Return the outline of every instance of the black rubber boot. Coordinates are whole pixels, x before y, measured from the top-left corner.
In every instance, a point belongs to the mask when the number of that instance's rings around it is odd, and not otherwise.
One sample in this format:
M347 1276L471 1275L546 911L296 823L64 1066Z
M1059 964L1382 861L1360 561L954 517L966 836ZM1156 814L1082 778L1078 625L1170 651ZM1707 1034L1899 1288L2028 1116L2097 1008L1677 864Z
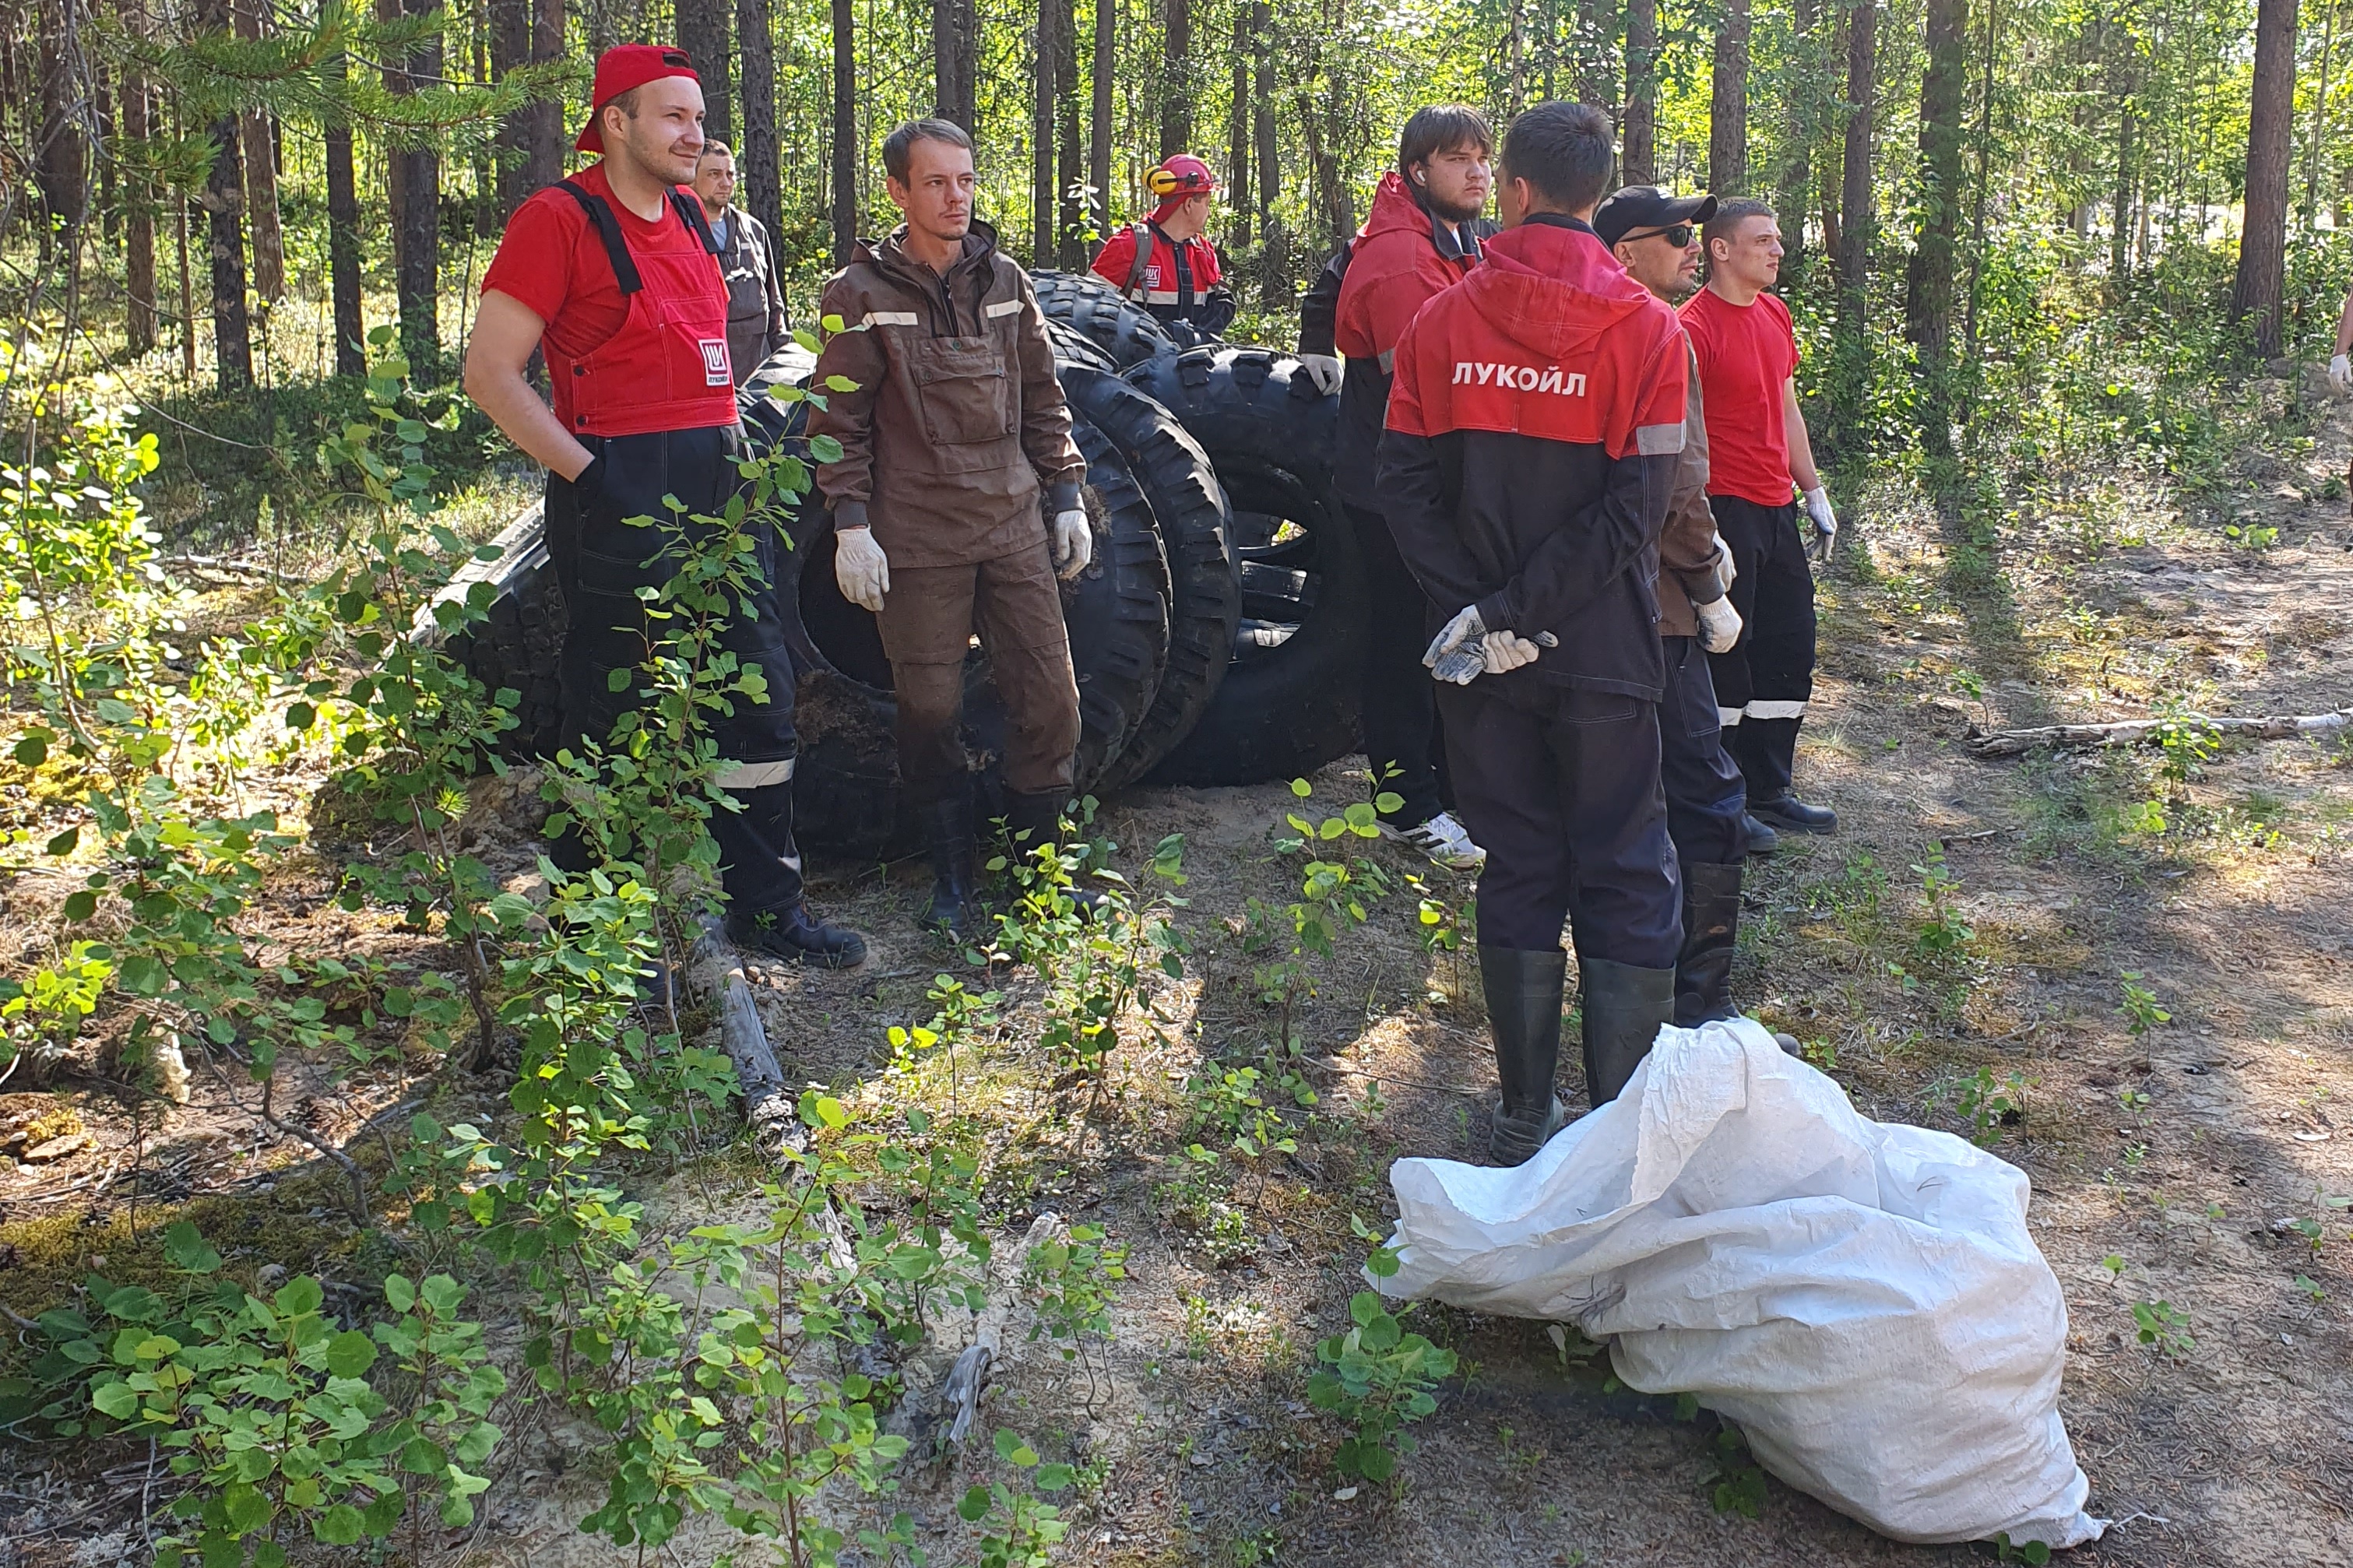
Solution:
M1533 952L1482 945L1479 949L1483 990L1496 1053L1501 1096L1490 1138L1490 1157L1497 1165L1514 1166L1528 1161L1565 1122L1565 1111L1554 1093L1567 958L1564 951Z
M943 931L960 942L968 938L981 919L971 796L967 786L923 808L920 814L925 828L934 876L931 895L917 921L927 929Z
M1595 959L1581 959L1583 1052L1590 1104L1597 1110L1618 1096L1651 1047L1660 1026L1673 1021L1676 972L1672 969L1647 969Z
M725 928L728 938L738 947L776 957L836 969L853 967L863 962L868 952L863 937L852 929L823 921L811 912L803 901L786 908L744 919L730 914Z
M1835 810L1804 802L1792 793L1786 793L1775 799L1760 800L1751 797L1747 805L1750 815L1779 831L1791 831L1815 835L1828 835L1836 832L1838 821Z
M1709 1020L1727 1020L1739 1015L1730 1000L1729 981L1735 959L1744 866L1687 863L1682 866L1683 894L1683 941L1675 973L1674 1024L1691 1028Z

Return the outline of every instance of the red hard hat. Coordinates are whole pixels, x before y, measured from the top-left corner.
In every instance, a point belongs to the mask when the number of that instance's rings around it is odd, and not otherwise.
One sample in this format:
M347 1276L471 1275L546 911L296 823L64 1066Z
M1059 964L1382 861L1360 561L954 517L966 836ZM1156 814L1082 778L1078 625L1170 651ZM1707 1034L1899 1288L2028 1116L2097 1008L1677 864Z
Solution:
M1146 174L1145 184L1152 194L1163 200L1180 199L1216 191L1219 180L1210 167L1201 157L1188 153L1179 153L1169 157Z
M686 51L675 47L643 44L628 44L608 48L598 59L595 72L591 115L575 142L576 150L600 153L605 151L598 122L602 109L622 94L656 80L674 76L700 81Z

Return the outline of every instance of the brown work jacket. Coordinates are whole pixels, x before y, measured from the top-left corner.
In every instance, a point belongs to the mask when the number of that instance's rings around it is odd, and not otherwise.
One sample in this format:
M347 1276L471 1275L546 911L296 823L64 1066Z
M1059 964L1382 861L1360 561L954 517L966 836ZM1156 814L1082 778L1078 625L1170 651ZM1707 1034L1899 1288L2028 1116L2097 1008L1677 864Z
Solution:
M1698 630L1695 606L1723 597L1724 588L1718 584L1715 526L1707 499L1708 449L1699 374L1694 356L1689 367L1683 446L1674 476L1666 520L1660 541L1659 630L1661 637L1696 637Z
M1026 272L997 249L994 230L976 219L960 257L943 277L903 251L904 226L879 244L861 243L824 292L821 312L845 324L825 345L813 384L828 401L810 414L809 431L839 441L841 457L818 468L818 486L840 524L867 522L894 567L953 566L994 559L1033 546L1044 537L1041 485L1054 510L1075 507L1086 464L1076 447L1043 320ZM856 384L855 392L830 391L835 375Z

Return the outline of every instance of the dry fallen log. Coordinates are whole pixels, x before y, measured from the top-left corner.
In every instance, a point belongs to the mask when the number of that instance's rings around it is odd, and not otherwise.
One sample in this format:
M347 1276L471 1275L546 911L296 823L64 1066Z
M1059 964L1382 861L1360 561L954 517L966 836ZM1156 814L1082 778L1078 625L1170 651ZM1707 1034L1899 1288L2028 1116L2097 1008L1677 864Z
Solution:
M723 1048L734 1065L748 1121L756 1127L770 1120L790 1121L796 1112L749 985L739 952L727 941L718 921L709 921L689 960L689 985L714 1007L719 1016Z
M2269 740L2341 730L2353 723L2353 707L2322 714L2261 718L2207 717L2189 713L2174 718L2136 720L2097 724L2071 724L1984 731L1972 723L1962 743L1972 754L1986 757L2015 756L2042 747L2068 748L2110 747L2158 742L2168 725L2192 720L2215 734Z

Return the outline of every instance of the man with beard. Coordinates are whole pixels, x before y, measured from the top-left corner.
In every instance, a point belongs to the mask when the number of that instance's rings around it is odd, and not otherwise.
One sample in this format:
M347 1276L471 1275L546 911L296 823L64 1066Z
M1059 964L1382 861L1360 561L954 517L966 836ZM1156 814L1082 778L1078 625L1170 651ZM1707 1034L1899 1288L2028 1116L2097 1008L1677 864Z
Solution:
M1503 1093L1489 1141L1492 1158L1514 1165L1535 1154L1564 1119L1553 1089L1565 994L1564 920L1569 917L1579 963L1586 1087L1597 1108L1620 1092L1672 1015L1680 921L1678 879L1661 787L1659 709L1664 676L1653 588L1660 536L1684 437L1687 356L1673 312L1629 278L1589 226L1613 166L1609 121L1593 107L1545 101L1514 120L1503 150L1502 233L1487 245L1482 265L1424 306L1398 343L1377 478L1396 543L1444 623L1424 657L1437 677L1451 772L1469 828L1489 852L1479 889L1479 956Z
M547 468L544 534L569 616L558 669L565 731L574 743L607 742L620 715L640 705L637 672L650 640L642 592L665 585L679 563L654 531L627 520L671 516L665 498L676 497L691 515L719 516L737 492L741 437L727 336L727 292L701 204L689 192L703 146L703 95L687 54L675 48L628 44L607 51L596 67L592 114L575 146L603 156L574 177L535 193L516 210L487 273L466 356L465 390L514 444ZM794 676L772 593L774 532L761 539L764 579L754 608L726 629L724 646L765 679L765 701L738 693L714 728L724 764L716 780L732 807L712 812L733 941L778 956L839 967L863 961L864 940L808 912L793 832ZM557 841L554 857L569 869L586 870L586 850L576 831ZM544 353L553 405L537 394L524 374L534 350Z
M1437 715L1434 687L1419 661L1419 629L1430 607L1392 540L1374 476L1397 343L1423 304L1473 268L1495 226L1482 217L1492 187L1493 132L1483 114L1463 104L1424 107L1410 117L1401 132L1397 167L1383 176L1364 226L1324 274L1334 281L1330 345L1346 359L1345 377L1328 354L1313 353L1303 320L1302 348L1310 373L1326 391L1337 376L1341 400L1334 460L1335 484L1366 563L1371 589L1369 632L1358 674L1365 750L1376 795L1392 791L1403 804L1378 822L1382 836L1409 843L1442 867L1474 870L1484 857L1461 822L1444 805L1433 752Z
M876 614L896 693L902 786L927 826L935 879L921 921L963 938L979 917L972 779L962 731L965 655L977 631L1008 714L1003 764L1008 832L1037 845L1055 837L1072 790L1080 721L1078 693L1055 573L1074 578L1092 559L1092 527L1080 498L1084 470L1029 275L997 248L995 230L973 216L976 179L971 136L951 121L933 119L900 125L883 143L887 193L905 221L881 243L861 242L827 288L820 310L851 326L827 342L813 384L845 376L855 391L832 393L810 414L810 433L839 440L840 456L818 467L818 485L835 513L837 581L845 596Z

